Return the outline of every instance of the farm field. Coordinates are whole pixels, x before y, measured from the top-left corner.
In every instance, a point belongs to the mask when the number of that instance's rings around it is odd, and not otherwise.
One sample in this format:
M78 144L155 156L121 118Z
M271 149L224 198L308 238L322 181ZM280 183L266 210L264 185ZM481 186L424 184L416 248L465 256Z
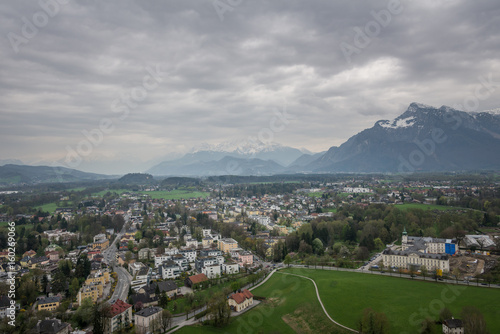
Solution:
M223 328L193 326L185 327L176 332L184 334L197 333L278 333L284 334L301 333L345 333L340 330L336 330L323 312L316 296L313 283L302 278L286 275L274 274L264 285L252 291L253 295L266 297L267 301L246 312L240 316L231 319L231 323Z

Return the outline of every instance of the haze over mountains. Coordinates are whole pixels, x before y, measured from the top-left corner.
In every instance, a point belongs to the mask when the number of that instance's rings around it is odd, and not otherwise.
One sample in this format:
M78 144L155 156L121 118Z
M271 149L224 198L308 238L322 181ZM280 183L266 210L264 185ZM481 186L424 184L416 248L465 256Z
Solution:
M202 144L180 158L164 161L150 168L145 172L157 176L265 175L303 173L333 173L340 172L365 173L376 172L383 173L414 172L496 170L500 169L500 113L496 110L487 112L469 113L444 106L437 108L413 102L405 112L393 120L379 120L374 126L355 135L338 147L333 146L326 152L314 153L274 143L267 143L257 140L237 140L214 145ZM53 167L30 167L17 165L8 160L1 160L10 164L0 167L0 180L43 182L80 179L89 180L101 177L97 174L85 173L65 169L49 170Z
M355 135L338 147L332 147L326 152L313 154L277 144L265 144L261 142L232 145L206 146L179 159L160 163L147 171L154 175L183 175L198 176L231 174L244 175L266 175L281 173L377 172L384 173L426 171L459 171L500 169L500 115L496 112L467 113L445 106L438 108L417 103L412 103L405 112L394 120L383 120L376 122L374 126Z

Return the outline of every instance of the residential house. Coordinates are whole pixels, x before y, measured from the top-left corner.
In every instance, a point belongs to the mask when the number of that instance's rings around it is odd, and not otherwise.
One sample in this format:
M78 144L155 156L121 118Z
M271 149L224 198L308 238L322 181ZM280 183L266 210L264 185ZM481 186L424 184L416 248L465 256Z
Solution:
M115 303L111 305L109 313L109 317L106 326L106 333L112 333L117 330L128 327L132 320L132 305L126 303L119 299Z
M49 263L50 259L45 256L39 256L41 257L36 257L29 259L28 264L28 268L31 269L35 269L35 268L43 266Z
M100 240L95 242L91 244L91 248L95 250L96 249L104 250L109 247L109 240L105 239L104 240Z
M208 281L208 277L204 274L202 273L200 274L194 275L187 278L185 283L187 284L185 285L191 288L194 288L206 281Z
M176 263L172 261L167 261L162 264L158 267L159 271L160 276L161 275L162 279L174 279L180 276L181 272L183 272L182 267L181 267Z
M246 266L244 265L252 266L253 264L253 255L251 252L245 251L240 251L238 254L238 264L241 266Z
M37 310L40 311L46 310L47 311L54 311L59 307L60 303L60 298L58 297L46 297L39 300Z
M94 243L102 240L106 240L107 238L106 234L102 233L95 235L93 239L93 241Z
M229 253L232 249L234 249L238 247L238 244L234 239L230 238L225 238L218 241L218 249L225 253Z
M445 334L464 334L464 326L462 321L463 320L451 318L453 319L444 320L442 324L442 332Z
M203 248L207 248L211 247L214 241L215 240L211 237L204 237L202 240L202 246Z
M245 289L240 292L235 293L231 295L228 299L228 303L232 311L240 312L245 309L253 305L253 294L249 291Z
M195 239L191 238L191 239L186 240L186 247L191 248L197 248L198 246L198 241Z
M162 312L163 309L159 307L149 307L135 313L134 317L134 321L136 329L136 333L140 334L144 334L148 333L153 332L161 328L161 324L160 324Z
M60 321L62 320L56 319L47 319L43 320L39 320L37 323L36 327L34 328L34 332L40 334L69 334L71 330L71 326L67 323Z
M170 297L174 296L176 293L180 295L180 290L174 280L168 280L166 281L156 282L152 283L147 286L143 287L139 290L140 293L144 293L149 295L152 296L156 296L156 288L158 285L158 288L160 292L160 294L164 292Z
M50 262L58 262L59 260L59 252L55 251L51 251L53 252L48 253L48 257Z
M96 283L92 283L88 285L83 285L79 291L77 297L77 301L79 305L81 305L83 300L87 298L91 299L93 303L96 303L99 297L101 297L103 293L103 286L100 284Z
M235 274L239 272L239 264L232 261L229 261L222 264L222 272L226 274Z
M131 294L130 298L134 307L139 303L141 303L143 308L144 307L157 306L159 298L156 296L150 296L149 294L145 293L137 293L132 295Z
M133 277L141 270L145 268L149 268L146 265L140 262L136 262L128 265L128 270Z
M141 260L148 260L149 258L150 251L149 248L143 248L139 250L138 255L138 259Z
M215 265L204 266L202 269L202 273L206 275L209 279L213 279L216 278L221 277L221 265L217 264L213 264Z
M179 250L179 254L183 255L186 259L187 259L188 263L194 263L197 257L197 253L195 249L185 249L183 250Z
M8 314L9 312L9 308L12 312L11 303L11 299L7 296L0 296L0 319L1 319L5 318ZM15 303L15 310L19 310L20 309L20 305L19 303Z

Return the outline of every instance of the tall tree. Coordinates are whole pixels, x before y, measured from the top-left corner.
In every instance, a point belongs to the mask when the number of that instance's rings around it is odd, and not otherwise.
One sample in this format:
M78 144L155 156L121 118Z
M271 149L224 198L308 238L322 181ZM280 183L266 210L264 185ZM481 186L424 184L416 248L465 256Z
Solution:
M389 332L389 322L385 314L381 312L377 312L370 308L363 309L363 314L359 324L360 332L367 334L385 334Z
M224 293L219 293L211 298L208 303L207 309L207 313L212 322L215 327L221 327L225 325L229 322L231 311Z
M461 315L464 327L464 333L471 334L487 334L488 332L486 328L486 324L484 318L482 314L476 307L470 306L464 306L461 312Z

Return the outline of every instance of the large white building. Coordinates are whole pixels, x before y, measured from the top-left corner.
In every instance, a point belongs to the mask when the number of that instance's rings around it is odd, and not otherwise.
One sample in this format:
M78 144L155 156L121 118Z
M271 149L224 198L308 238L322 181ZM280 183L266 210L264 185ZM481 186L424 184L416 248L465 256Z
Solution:
M454 254L456 250L456 245L454 240L448 239L439 239L427 237L416 237L408 236L405 229L402 236L402 245L401 250L393 250L388 248L384 251L382 256L384 266L408 269L412 266L417 270L423 266L429 271L437 269L444 271L450 271L449 262L449 258L450 254Z

